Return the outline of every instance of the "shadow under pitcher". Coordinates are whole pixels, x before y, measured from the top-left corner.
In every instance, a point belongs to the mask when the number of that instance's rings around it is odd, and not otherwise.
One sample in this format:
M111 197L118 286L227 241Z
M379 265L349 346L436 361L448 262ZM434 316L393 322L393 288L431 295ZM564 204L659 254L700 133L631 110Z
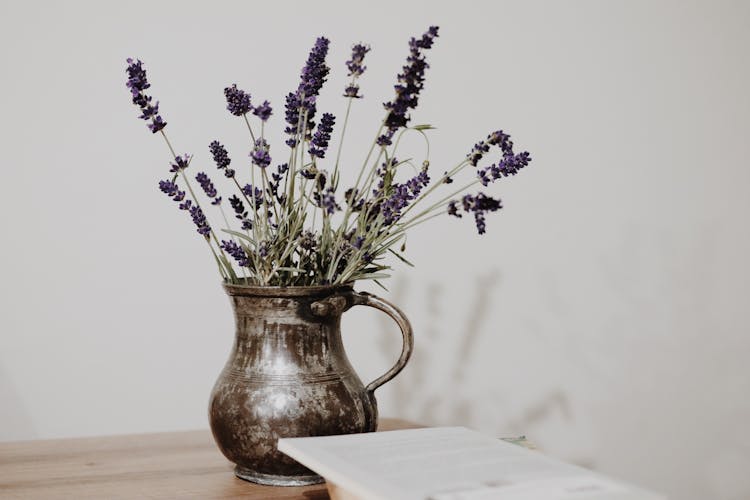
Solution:
M377 429L378 413L374 391L397 375L407 363L413 348L413 335L409 321L397 307L371 294L354 291L351 286L261 287L224 284L224 288L232 301L236 323L236 336L231 354L212 391L209 408L210 425L218 447L229 460L236 464L235 473L239 478L262 484L285 486L309 485L322 482L322 478L277 450L278 438L373 432ZM365 305L379 309L393 318L401 329L403 348L399 359L387 373L365 386L360 380L347 358L341 338L340 323L343 312L356 305Z

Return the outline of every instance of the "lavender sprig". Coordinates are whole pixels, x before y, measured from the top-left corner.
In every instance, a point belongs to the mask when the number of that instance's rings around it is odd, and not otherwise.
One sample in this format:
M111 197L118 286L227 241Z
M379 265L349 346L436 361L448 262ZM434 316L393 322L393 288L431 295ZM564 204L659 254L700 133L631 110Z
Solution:
M185 191L180 191L176 183L170 180L164 180L159 182L159 187L162 192L166 194L170 197L176 202L182 202L185 197Z
M132 99L133 104L137 105L141 110L140 118L146 121L150 121L147 126L154 133L158 132L164 128L167 124L162 118L159 113L159 102L152 103L152 97L143 92L151 86L147 79L146 72L141 61L128 58L127 63L128 65L126 70L128 77L126 85L131 91Z
M392 193L381 205L380 209L386 225L391 225L401 218L402 212L410 203L418 197L423 188L429 184L430 178L427 172L426 165L416 176L410 179L405 184L394 184L392 187Z
M236 218L241 221L241 226L243 230L252 230L253 226L252 222L248 217L248 213L245 209L244 204L240 198L234 195L229 198L230 205L235 213Z
M313 198L317 207L322 209L327 215L331 215L342 208L336 203L334 188L330 187L321 192L319 191L313 194Z
M238 89L236 84L233 85L224 89L224 93L227 103L227 109L233 116L242 116L252 111L251 96L250 94L240 89Z
M466 194L461 201L464 213L473 213L475 218L475 223L479 234L484 234L486 230L485 216L486 212L494 212L500 210L502 206L501 200L490 197L481 192L474 195ZM449 209L449 213L456 210L455 204Z
M423 51L432 48L434 40L438 35L438 26L432 26L419 38L412 38L409 43L410 53L407 59L407 64L402 68L402 72L397 77L398 82L394 87L396 91L396 97L391 101L383 105L389 111L385 120L386 132L377 139L380 146L391 145L393 136L398 129L407 125L410 118L408 111L417 107L419 95L424 86L425 71L428 67Z
M331 136L335 122L335 116L329 113L324 113L321 118L321 121L312 138L309 150L309 154L313 157L324 158Z
M249 154L252 161L252 163L264 169L269 166L272 160L269 151L269 144L262 138L258 138L255 142L253 151Z
M272 179L269 183L269 189L272 196L275 197L280 204L283 205L283 192L281 196L279 194L281 186L280 187L281 182L289 168L287 163L285 163L277 166L276 172L272 173L271 177Z
M270 105L269 101L265 100L261 105L257 106L253 109L253 114L259 118L262 122L266 122L272 114L272 108Z
M477 171L477 177L484 186L502 177L506 177L510 175L515 175L519 170L528 165L531 160L530 154L526 151L516 154L514 152L514 145L510 136L501 130L489 133L486 140L480 142L475 145L467 156L467 159L471 165L476 167L481 159L490 151L491 147L497 147L501 150L502 156L500 161Z
M202 210L199 206L196 205L189 208L190 213L194 223L197 228L197 232L202 235L208 240L211 229L204 214Z
M223 249L231 256L235 259L240 267L250 267L250 261L247 254L243 248L234 241L221 240L221 248Z
M216 164L218 169L224 170L225 177L230 178L234 178L235 172L233 169L228 168L231 162L231 160L224 146L219 142L215 140L210 143L209 149Z
M353 45L351 59L346 62L346 65L349 71L348 76L352 76L352 79L345 89L344 96L352 98L360 98L364 96L359 94L359 86L356 82L359 77L363 74L367 67L362 64L366 54L371 50L369 46L360 43Z
M177 174L187 169L190 163L192 156L187 153L181 156L177 156L174 158L174 162L170 164L170 172Z
M196 176L196 180L199 184L203 190L207 197L212 198L211 205L219 205L221 202L221 197L219 197L216 189L213 183L205 172L199 172Z
M325 61L329 46L329 39L320 36L311 50L306 63L301 72L299 85L296 91L288 94L286 100L286 109L285 116L287 124L285 132L290 135L286 142L291 148L297 145L296 135L300 134L299 126L300 116L306 116L307 122L304 124L309 131L313 128L314 124L313 120L316 112L316 99L323 85L330 70Z

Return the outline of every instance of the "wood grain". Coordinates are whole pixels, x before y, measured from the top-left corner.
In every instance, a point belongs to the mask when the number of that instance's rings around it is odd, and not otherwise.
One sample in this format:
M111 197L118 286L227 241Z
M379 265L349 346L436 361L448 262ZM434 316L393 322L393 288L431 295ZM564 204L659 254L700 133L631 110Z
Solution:
M283 499L328 500L325 484L307 487L269 487L243 481L234 477L232 465L220 454L208 430L182 432L4 443L0 443L0 499L99 498L117 499L128 498L183 498L228 499L238 498L254 500ZM379 431L419 427L409 422L393 419L382 419Z

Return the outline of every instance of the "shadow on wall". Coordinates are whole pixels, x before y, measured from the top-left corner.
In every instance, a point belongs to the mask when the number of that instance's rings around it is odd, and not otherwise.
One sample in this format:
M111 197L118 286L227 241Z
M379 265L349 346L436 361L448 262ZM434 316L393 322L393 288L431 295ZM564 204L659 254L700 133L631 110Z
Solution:
M409 418L431 425L461 425L478 428L484 413L494 414L486 405L496 405L502 399L497 391L479 400L473 396L469 370L474 365L474 356L483 332L491 330L483 327L489 323L493 302L493 293L501 282L500 272L495 270L476 278L471 306L460 323L462 330L445 332L445 318L441 316L444 311L451 310L451 314L461 314L444 305L443 286L437 282L428 283L424 294L427 323L420 333L425 342L415 344L415 353L404 376L407 380L393 386L395 404L400 408L408 408ZM556 388L547 392L498 424L498 433L510 431L517 434L528 433L544 425L553 419L567 421L573 420L568 397L562 388ZM383 355L387 357L400 348L400 339L386 333L393 329L388 318L378 316L379 326L385 334L379 336L379 347ZM409 282L402 279L395 282L391 291L394 303L404 303L410 288ZM439 362L441 375L438 379L432 362L434 353L444 351L446 346L452 354Z
M0 441L9 441L33 439L37 437L31 418L24 405L10 378L0 364Z

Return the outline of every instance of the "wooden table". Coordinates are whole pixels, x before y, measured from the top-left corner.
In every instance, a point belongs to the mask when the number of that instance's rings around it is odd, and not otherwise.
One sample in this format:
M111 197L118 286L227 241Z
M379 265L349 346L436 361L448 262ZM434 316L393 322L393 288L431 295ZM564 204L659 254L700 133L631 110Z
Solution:
M233 466L221 455L208 430L198 431L0 443L0 498L46 499L119 498L215 498L329 500L325 485L305 487L273 487L263 486L237 479L233 473ZM418 427L406 421L391 419L382 419L380 430Z

